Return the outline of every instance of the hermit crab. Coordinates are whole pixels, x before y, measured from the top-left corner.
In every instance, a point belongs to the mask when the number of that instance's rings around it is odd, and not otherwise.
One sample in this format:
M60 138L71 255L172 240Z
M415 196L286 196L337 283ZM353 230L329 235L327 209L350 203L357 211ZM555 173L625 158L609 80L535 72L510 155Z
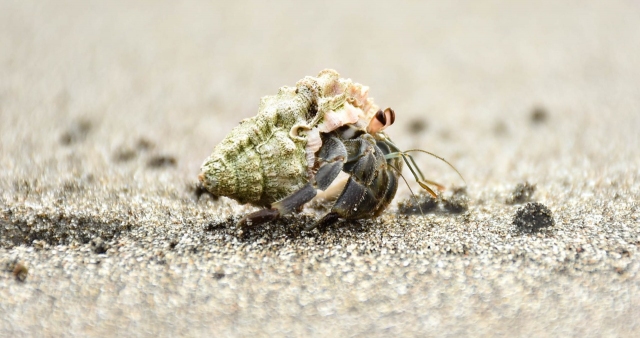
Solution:
M230 197L243 204L248 203L266 208L245 216L237 223L241 227L258 225L295 211L299 211L320 192L340 184L338 176L346 176L346 180L328 213L305 230L328 225L340 219L363 219L376 217L384 211L395 196L404 162L408 167L419 185L435 197L436 193L429 185L443 188L436 183L425 179L409 152L420 151L439 157L423 150L400 151L383 130L395 121L395 113L391 108L379 109L368 95L368 87L340 77L336 71L328 69L320 72L316 78L308 76L298 82L295 87L281 87L277 95L262 97L258 115L244 120L227 135L202 165L199 180L205 188L214 195Z

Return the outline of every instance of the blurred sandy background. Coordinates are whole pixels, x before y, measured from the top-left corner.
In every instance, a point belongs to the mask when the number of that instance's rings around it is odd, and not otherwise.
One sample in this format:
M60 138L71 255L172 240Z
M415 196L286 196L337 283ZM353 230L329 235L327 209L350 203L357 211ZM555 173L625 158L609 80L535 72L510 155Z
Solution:
M537 335L631 336L638 330L640 217L640 3L633 1L485 1L381 2L352 1L306 2L282 1L187 2L153 1L1 1L0 6L0 236L0 335L292 335ZM470 209L463 214L398 215L395 202L382 218L300 236L299 227L318 216L315 211L273 223L245 238L235 237L234 221L251 209L227 199L195 198L193 188L202 161L235 124L257 112L259 98L328 67L347 77L369 86L378 105L394 107L398 120L388 132L402 148L421 147L452 161L467 180ZM504 203L516 184L527 181L537 185L534 198L553 211L556 227L542 234L523 234L510 224L518 207ZM431 158L418 157L427 175L449 186L462 184L453 171ZM18 262L28 268L27 278L20 282L13 272ZM408 189L400 188L398 201L408 197Z

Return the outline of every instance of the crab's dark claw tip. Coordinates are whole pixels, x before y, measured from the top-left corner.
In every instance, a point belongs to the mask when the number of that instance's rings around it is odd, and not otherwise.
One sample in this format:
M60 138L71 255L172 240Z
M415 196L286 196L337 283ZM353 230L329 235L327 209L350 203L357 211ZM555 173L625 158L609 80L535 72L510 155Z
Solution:
M247 215L239 220L236 224L236 228L243 228L252 227L274 220L280 216L280 211L277 209L263 209Z
M320 228L321 229L333 224L339 220L339 214L335 212L331 212L327 214L322 218L308 227L304 228L304 231L310 231L316 228Z

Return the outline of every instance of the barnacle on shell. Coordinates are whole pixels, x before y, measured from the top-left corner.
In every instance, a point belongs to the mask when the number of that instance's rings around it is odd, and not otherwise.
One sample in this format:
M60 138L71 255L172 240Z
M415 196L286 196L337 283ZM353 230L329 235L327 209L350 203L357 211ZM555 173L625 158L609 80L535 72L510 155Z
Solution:
M297 82L295 87L281 87L277 95L262 97L257 115L245 120L228 134L203 164L199 178L207 190L216 195L231 197L242 203L250 203L261 206L267 206L299 189L309 181L313 174L316 153L322 145L320 134L332 131L346 124L361 123L365 126L376 112L378 108L368 96L368 87L340 77L335 70L327 69L320 72L317 77L308 76Z

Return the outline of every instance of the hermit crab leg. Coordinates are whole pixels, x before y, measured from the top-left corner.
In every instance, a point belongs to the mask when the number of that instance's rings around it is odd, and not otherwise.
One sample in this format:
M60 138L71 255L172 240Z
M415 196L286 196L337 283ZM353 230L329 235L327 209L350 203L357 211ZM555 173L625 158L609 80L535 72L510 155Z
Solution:
M392 165L388 163L387 165L395 170L401 178L402 178L410 192L420 211L421 214L423 214L423 212L419 203L418 202L417 196L416 196L408 183L406 179L399 169Z
M389 146L396 152L385 155L385 158L396 158L401 156L405 162L416 179L416 182L423 188L429 192L434 198L438 196L436 194L429 186L428 188L427 184L431 184L437 186L441 190L445 188L442 185L430 180L425 179L423 175L412 156L406 153L411 152L422 152L428 154L437 158L449 165L462 179L466 184L466 182L462 176L456 168L443 158L440 157L430 152L419 149L413 149L405 151L399 151L397 147L389 140L386 140Z
M317 159L320 166L314 177L305 186L286 197L274 203L268 208L250 214L242 218L237 224L238 227L253 226L268 222L276 219L281 216L292 212L314 198L317 194L317 189L326 190L331 184L342 170L347 156L347 151L342 142L332 136L327 136L323 138L323 145L318 154Z
M411 163L406 159L406 154L405 154L401 152L394 152L396 153L392 153L385 155L385 158L389 159L390 158L396 158L400 156L402 157L405 162L406 162L408 167L412 173L417 183L431 195L435 198L437 197L437 194L426 184L420 179L412 167Z
M431 184L437 186L439 190L444 190L444 186L436 182L428 180L425 178L422 172L412 156L408 154L404 153L403 157L407 156L411 161L414 167L418 173L419 175L420 180L429 184ZM392 141L387 138L385 142L387 143L392 150L396 152L403 153ZM406 164L410 167L412 166L408 163ZM406 158L405 158L405 162L406 162Z
M304 230L308 231L316 227L325 227L341 219L351 220L375 217L389 204L397 189L397 176L386 166L388 163L384 156L385 150L378 147L375 139L370 134L365 134L355 139L343 141L344 146L347 150L348 157L342 170L350 176L340 195L331 208L331 212L314 224Z
M420 181L426 183L426 184L430 184L435 186L441 191L445 190L445 186L439 183L425 178L419 167L412 156L407 154L403 154L403 158L404 158L406 163L406 158L408 157L410 161L411 161L413 166L416 170L420 176ZM411 168L412 166L407 163L408 167Z
M454 170L463 181L466 185L466 181L464 178L461 174L453 165L443 158L433 153L420 149L409 149L402 152L408 155L409 156L411 156L406 153L413 152L421 152L432 156L444 162L445 163Z
M403 158L409 167L411 168L411 166L407 161L405 157L409 157L412 163L419 175L419 179L421 180L437 186L440 191L444 188L441 184L427 180L411 155L407 154L402 154ZM393 151L400 153L403 153L391 140L387 138L385 141ZM416 179L418 178L417 176Z
M304 228L304 231L310 231L316 228L320 228L321 229L331 225L335 223L339 220L340 216L339 213L335 212L329 212L319 220L311 225Z
M443 186L435 182L430 181L425 179L421 172L419 168L414 161L412 156L407 153L412 152L421 152L427 154L436 158L442 161L452 168L465 183L466 185L466 181L460 173L453 165L443 158L431 152L420 149L411 149L403 151L399 150L400 149L387 138L384 142L388 144L395 152L402 154L403 158L407 155L411 160L415 166L416 170L420 173L420 177L423 181L428 182L435 185L439 187L443 187ZM386 158L394 158L397 156L391 156L395 153L391 153L386 155L385 154ZM405 158L405 162L409 165L409 164Z

